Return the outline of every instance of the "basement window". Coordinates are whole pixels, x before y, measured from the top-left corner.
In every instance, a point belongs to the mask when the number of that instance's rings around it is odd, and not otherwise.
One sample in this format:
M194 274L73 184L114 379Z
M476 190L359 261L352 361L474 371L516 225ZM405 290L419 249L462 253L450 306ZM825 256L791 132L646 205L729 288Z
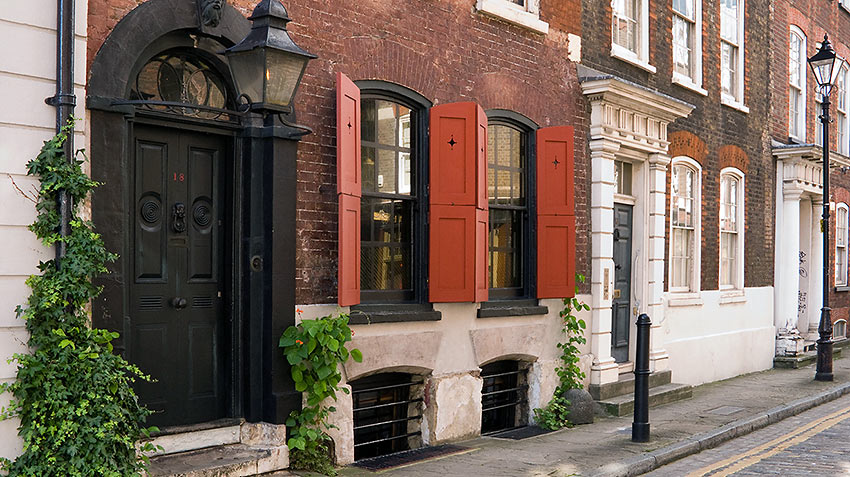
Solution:
M379 456L422 447L421 429L422 409L424 387L422 377L403 373L385 373L360 379L351 383L353 400L355 460Z
M841 319L837 321L833 324L833 339L846 339L846 320Z
M528 422L527 386L527 365L518 361L498 361L482 367L481 375L483 379L482 398L482 423L481 434L489 434L526 426Z

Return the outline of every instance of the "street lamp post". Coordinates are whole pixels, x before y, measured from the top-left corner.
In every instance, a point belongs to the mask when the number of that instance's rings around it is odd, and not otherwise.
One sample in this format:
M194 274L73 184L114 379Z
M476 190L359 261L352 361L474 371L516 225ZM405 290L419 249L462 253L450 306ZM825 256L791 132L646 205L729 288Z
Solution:
M822 229L823 235L823 302L818 330L819 336L817 343L817 359L815 380L822 381L833 381L833 357L832 326L829 303L829 150L829 117L830 95L844 60L836 54L825 33L824 39L817 53L807 60L810 65L823 99L821 120L823 131L823 199Z

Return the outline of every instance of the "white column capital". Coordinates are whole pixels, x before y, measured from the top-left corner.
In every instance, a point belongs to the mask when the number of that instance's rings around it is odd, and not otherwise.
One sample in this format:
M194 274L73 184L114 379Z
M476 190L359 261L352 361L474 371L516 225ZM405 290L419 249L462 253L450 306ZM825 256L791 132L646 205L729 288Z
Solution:
M668 154L657 153L653 154L650 154L648 160L651 169L654 170L666 171L667 167L672 161L671 157Z
M613 160L615 155L620 149L620 143L609 139L601 138L589 141L589 147L591 151L591 156L594 158L607 158Z
M803 192L802 190L793 188L783 187L783 199L787 201L792 201L796 200L798 201L801 199Z

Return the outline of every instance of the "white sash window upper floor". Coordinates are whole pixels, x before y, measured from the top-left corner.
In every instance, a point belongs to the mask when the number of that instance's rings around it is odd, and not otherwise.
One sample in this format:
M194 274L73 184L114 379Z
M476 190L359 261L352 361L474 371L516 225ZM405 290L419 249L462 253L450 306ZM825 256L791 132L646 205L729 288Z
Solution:
M673 0L672 29L673 61L673 73L672 78L673 82L707 96L707 92L702 87L702 2L695 0Z
M539 33L546 34L548 33L549 26L547 22L540 20L539 13L539 4L540 0L477 0L476 7L478 11L493 17L530 29Z
M648 0L612 0L612 34L611 55L652 73L656 73L656 68L649 63L649 23Z
M721 67L721 103L748 113L748 109L744 104L744 0L721 0L721 49L720 53Z
M792 25L790 29L789 42L789 136L800 142L806 142L806 35L797 27Z

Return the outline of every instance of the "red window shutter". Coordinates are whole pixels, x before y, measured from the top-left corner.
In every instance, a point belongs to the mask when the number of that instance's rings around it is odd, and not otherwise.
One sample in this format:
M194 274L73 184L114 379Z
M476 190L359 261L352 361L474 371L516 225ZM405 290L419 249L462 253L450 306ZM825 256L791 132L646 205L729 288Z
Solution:
M361 238L360 234L361 160L360 101L360 89L344 74L337 73L337 188L339 196L338 235L338 305L343 306L360 304L360 284Z
M537 294L538 298L558 298L573 297L575 293L575 216L539 215L537 231L538 261L537 267L538 273Z
M483 302L488 300L489 292L488 267L488 259L489 245L488 241L489 225L489 211L485 209L476 208L476 234L474 239L476 248L475 253L475 302Z
M570 126L558 126L538 129L537 134L537 193L538 215L575 215L574 196L574 129Z
M482 108L473 102L461 102L444 104L432 107L430 113L430 204L447 205L466 205L486 208L487 201L486 180L486 116Z
M432 205L430 212L430 230L429 293L431 302L473 302L482 296L481 286L486 300L487 285L486 281L486 240L487 221L486 212L471 206L456 206Z
M344 306L360 304L361 235L360 230L360 215L361 211L360 198L344 194L339 194L339 235L338 280L338 305Z
M337 193L361 197L361 142L360 119L360 90L347 76L340 72L337 77Z

